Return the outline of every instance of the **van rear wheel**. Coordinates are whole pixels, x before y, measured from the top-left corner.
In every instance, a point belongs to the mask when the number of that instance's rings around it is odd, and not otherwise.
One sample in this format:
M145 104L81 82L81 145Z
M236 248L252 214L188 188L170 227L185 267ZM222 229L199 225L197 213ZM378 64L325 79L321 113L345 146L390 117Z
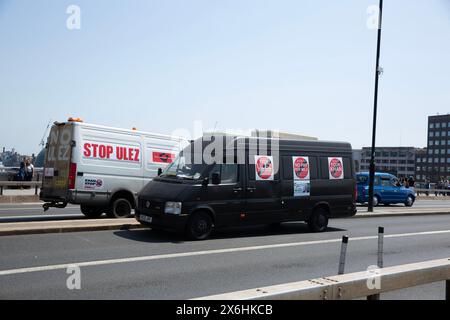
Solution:
M328 225L328 212L326 209L322 208L317 208L310 217L307 222L309 229L314 232L322 232L326 230Z
M186 235L189 239L196 240L203 240L208 238L212 231L213 226L213 222L211 217L207 212L200 211L193 214L189 219L186 226Z
M132 206L130 202L126 199L124 198L120 198L115 200L114 200L107 214L109 218L127 218L131 216L132 212Z
M80 207L81 212L88 218L98 218L102 215L104 211L103 208L94 207L90 206L82 205Z

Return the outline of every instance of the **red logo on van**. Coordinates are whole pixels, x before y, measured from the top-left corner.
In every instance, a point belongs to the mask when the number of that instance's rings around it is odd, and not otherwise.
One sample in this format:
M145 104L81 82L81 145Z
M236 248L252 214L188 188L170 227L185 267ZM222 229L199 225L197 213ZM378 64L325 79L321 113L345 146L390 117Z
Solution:
M309 166L308 162L305 158L301 157L298 157L294 162L294 171L296 175L299 179L304 179L308 177L309 173Z
M273 166L272 162L269 157L262 156L257 159L256 166L256 172L261 179L266 180L272 177L273 171Z
M331 176L335 179L341 179L343 175L343 165L341 159L337 158L331 158L329 168Z
M175 157L175 154L168 153L162 152L152 152L152 161L158 163L172 163Z

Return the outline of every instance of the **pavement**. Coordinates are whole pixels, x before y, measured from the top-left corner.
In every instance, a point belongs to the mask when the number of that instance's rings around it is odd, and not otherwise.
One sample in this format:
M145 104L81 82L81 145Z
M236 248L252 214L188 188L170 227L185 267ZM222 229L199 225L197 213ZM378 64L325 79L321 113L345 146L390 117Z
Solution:
M333 275L337 273L342 235L350 236L345 269L346 273L362 271L377 263L377 226L385 226L384 257L384 266L391 266L450 257L450 215L375 217L371 219L332 219L327 233L310 233L305 223L286 223L275 229L266 226L216 231L208 241L187 241L175 234L144 229L128 230L58 233L4 236L0 242L0 299L188 299ZM444 283L435 283L414 288L383 294L381 299L444 299ZM80 289L68 289L67 285L75 266L80 268Z

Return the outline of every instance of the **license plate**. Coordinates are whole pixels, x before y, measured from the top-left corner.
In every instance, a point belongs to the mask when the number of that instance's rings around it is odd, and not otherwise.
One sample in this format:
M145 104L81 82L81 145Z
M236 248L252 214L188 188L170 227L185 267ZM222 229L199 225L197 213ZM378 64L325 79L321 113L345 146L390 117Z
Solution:
M152 217L151 217L144 215L140 215L140 220L145 222L150 223L152 222Z

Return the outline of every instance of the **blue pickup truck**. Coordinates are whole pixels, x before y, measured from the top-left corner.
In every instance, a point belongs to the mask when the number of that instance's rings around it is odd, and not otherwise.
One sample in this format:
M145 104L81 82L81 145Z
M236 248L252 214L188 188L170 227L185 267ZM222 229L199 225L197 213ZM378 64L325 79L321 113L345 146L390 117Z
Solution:
M387 205L392 204L402 203L409 207L413 206L417 196L414 188L408 188L398 185L398 179L393 175L386 173L375 173L374 188L374 198L373 202L374 206L378 206L379 204L383 204ZM357 203L363 204L368 202L369 186L369 172L364 172L356 174L358 192Z

